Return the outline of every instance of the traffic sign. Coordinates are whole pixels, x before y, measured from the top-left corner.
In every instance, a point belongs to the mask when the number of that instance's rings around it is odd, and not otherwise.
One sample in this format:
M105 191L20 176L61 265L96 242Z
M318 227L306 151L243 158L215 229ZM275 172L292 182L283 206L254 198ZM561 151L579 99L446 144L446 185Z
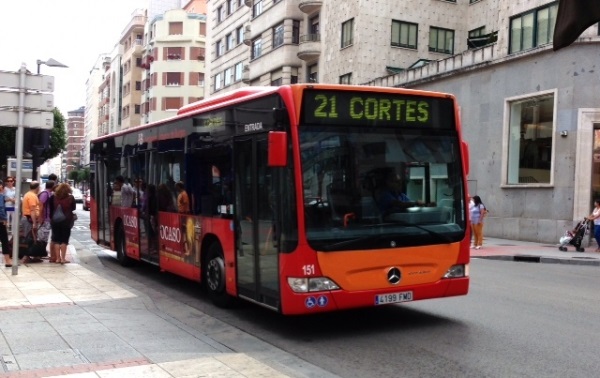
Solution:
M47 92L53 92L54 88L54 76L26 74L25 81L25 89L29 90ZM20 72L0 71L0 88L20 89Z
M54 121L53 118L53 112L44 111L40 112L25 112L22 127L45 129L52 130ZM18 111L0 111L0 127L18 127Z
M29 93L25 95L24 103L25 111L30 110L36 110L51 111L54 109L53 98L53 94L47 93ZM14 107L14 111L18 111L17 107L19 106L19 92L13 92L0 92L0 103L3 109Z

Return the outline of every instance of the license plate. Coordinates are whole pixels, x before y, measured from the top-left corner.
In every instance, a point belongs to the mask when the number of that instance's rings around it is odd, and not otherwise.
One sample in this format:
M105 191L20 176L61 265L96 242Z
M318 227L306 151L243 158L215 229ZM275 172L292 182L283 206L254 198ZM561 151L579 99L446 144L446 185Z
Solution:
M413 300L413 291L407 291L405 292L400 292L384 294L375 296L375 305L380 305L394 303L398 303L405 302Z

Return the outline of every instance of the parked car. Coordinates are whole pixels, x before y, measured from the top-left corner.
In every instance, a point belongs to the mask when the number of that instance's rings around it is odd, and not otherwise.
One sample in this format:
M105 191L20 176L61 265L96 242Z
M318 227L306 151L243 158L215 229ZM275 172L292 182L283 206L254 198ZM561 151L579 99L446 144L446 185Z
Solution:
M83 194L81 190L77 188L73 188L72 190L73 192L73 196L77 204L78 203L83 203Z
M83 210L88 211L90 210L90 189L86 190L83 201Z

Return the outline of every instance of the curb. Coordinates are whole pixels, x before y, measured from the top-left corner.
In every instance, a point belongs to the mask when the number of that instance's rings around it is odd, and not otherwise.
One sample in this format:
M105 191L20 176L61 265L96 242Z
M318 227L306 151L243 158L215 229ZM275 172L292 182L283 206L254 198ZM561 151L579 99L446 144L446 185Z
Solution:
M588 257L572 258L568 258L546 257L534 255L507 255L485 256L471 256L472 259L480 259L495 260L519 262L534 263L543 263L556 264L575 265L600 266L600 260Z

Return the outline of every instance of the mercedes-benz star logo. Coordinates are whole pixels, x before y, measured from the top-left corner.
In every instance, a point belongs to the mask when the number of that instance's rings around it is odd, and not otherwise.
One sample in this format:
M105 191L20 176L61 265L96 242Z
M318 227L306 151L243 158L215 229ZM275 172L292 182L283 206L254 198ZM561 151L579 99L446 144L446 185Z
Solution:
M393 268L390 268L387 274L388 281L392 284L394 284L394 285L399 283L401 278L401 274L400 269L396 267L391 267Z

